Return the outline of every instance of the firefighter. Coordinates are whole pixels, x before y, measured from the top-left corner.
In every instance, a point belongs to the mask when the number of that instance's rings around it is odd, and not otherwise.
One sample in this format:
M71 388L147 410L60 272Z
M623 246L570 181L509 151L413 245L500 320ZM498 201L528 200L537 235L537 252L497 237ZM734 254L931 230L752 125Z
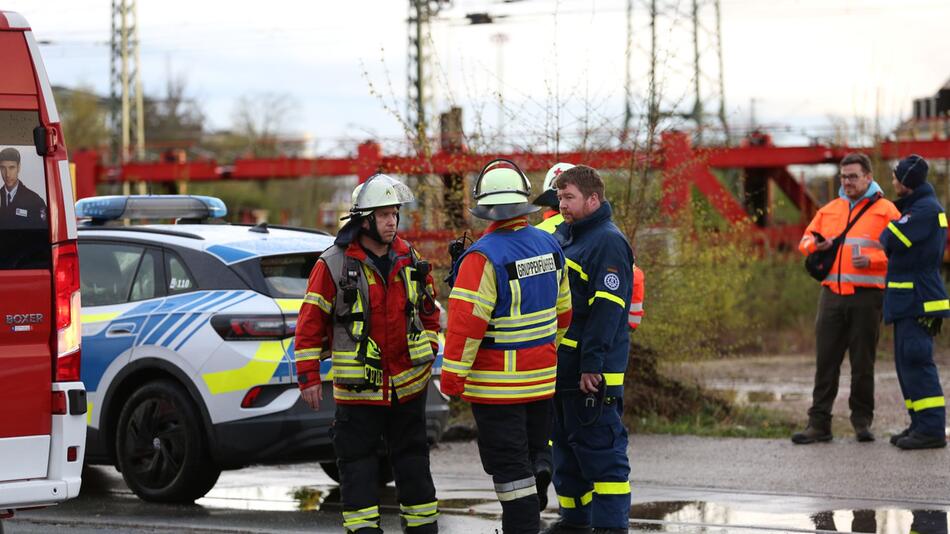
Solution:
M484 469L491 476L503 511L502 524L504 533L538 533L540 525L540 511L532 452L543 449L551 435L550 400L554 393L557 367L557 345L571 320L570 294L562 250L552 236L529 225L525 216L539 209L527 202L530 189L528 179L513 162L496 159L484 167L475 184L474 197L477 204L470 212L477 217L492 221L485 234L460 257L453 267L441 385L442 392L470 402L478 430L478 449Z
M894 172L892 183L899 198L895 203L900 212L900 218L888 224L879 238L888 259L883 311L885 323L894 325L895 361L899 382L911 420L909 427L891 439L891 443L902 449L920 449L945 447L945 401L933 356L933 336L939 332L943 318L950 316L950 302L940 273L947 237L947 217L935 194L934 188L927 182L928 164L921 156L912 155L900 161Z
M575 166L572 164L560 162L550 168L546 174L543 184L544 190L532 201L536 205L547 208L542 214L543 219L536 227L553 234L559 224L563 223L564 219L560 212L555 181L560 174ZM634 264L633 269L634 282L628 314L628 324L631 331L635 331L641 323L644 312L643 303L645 290L643 272ZM551 476L552 470L551 441L543 450L536 453L535 468L535 475L538 481L538 491L542 511L547 507L547 489Z
M379 441L386 443L399 498L401 522L407 533L437 533L438 503L430 471L425 418L426 391L438 345L439 315L427 262L421 261L413 248L397 236L400 206L414 199L407 186L385 175L376 174L357 189L347 224L341 229L333 246L321 255L311 273L296 332L295 352L298 380L302 398L313 410L319 410L322 390L319 368L324 336L327 340L332 364L332 388L336 411L331 433L341 479L344 531L349 532L381 532L379 510Z
M597 171L587 166L579 165L562 173L555 182L565 223L559 226L555 234L563 248L569 273L573 312L572 322L558 349L558 366L553 438L554 484L560 507L560 518L544 532L551 533L582 532L627 532L630 503L629 462L627 456L627 432L621 420L623 404L623 381L629 350L628 316L632 289L634 256L623 233L613 224L611 207L604 197L604 183Z

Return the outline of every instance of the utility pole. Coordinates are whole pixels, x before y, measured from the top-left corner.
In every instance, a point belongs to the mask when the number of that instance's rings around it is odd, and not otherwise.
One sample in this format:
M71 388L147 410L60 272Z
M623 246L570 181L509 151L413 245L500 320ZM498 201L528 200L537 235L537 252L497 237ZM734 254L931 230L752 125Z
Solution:
M491 40L497 47L496 70L498 107L497 112L497 124L499 148L503 142L505 117L504 116L504 98L503 94L504 88L504 45L508 40L508 36L504 33L500 32L492 35Z
M428 43L430 32L429 28L431 19L436 16L447 0L409 0L407 70L407 122L412 127L417 150L425 151L428 122L427 113L431 98Z
M111 143L113 163L120 164L134 159L145 160L144 104L140 70L139 41L137 19L136 0L112 0L112 18L110 86L110 123L112 136Z
M633 46L633 23L632 19L633 11L633 4L634 0L627 0L626 11L626 35L625 60L625 73L624 90L625 96L624 119L621 135L621 145L625 144L628 140L633 113L632 106L632 66L631 66Z

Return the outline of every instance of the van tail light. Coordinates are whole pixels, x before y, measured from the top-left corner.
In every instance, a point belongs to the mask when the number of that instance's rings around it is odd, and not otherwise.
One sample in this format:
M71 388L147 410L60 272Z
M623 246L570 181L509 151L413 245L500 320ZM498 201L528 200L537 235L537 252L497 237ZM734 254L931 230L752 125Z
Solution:
M80 381L81 344L81 308L78 248L74 242L55 246L53 250L53 273L56 338L54 369L54 382Z
M293 336L295 331L296 317L288 317L276 315L216 315L211 320L211 324L215 331L225 340L279 340Z

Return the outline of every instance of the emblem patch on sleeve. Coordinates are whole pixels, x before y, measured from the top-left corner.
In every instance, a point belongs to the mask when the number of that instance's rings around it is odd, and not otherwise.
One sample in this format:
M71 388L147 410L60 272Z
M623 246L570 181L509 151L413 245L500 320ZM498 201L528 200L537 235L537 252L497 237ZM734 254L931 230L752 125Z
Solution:
M618 275L611 272L604 276L604 283L607 288L611 290L617 290L620 285L620 279Z

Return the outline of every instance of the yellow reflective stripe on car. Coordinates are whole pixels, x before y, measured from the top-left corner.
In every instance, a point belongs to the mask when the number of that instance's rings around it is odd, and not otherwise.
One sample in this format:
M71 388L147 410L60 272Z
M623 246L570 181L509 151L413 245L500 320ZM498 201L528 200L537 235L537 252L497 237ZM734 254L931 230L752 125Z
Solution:
M946 213L942 212L938 214L938 222L939 226L943 228L947 228L948 227L948 223Z
M581 279L585 281L589 281L589 276L587 275L579 264L568 258L565 258L565 262L569 269L571 269L577 272Z
M214 395L247 389L255 386L269 383L285 354L285 350L281 341L262 341L253 357L246 362L243 366L235 369L206 373L202 377L211 394Z
M624 375L623 371L618 373L603 373L604 379L607 386L618 386L623 385Z
M332 304L320 294L315 292L308 292L302 300L301 303L308 303L316 306L329 315L332 310ZM282 301L286 299L278 299Z
M578 342L574 340L564 337L561 341L561 345L563 345L571 348L575 348L578 346Z
M901 232L893 222L888 223L887 227L906 247L910 248L912 245L911 241Z
M914 282L887 282L887 287L894 289L914 289Z
M630 481L625 481L623 482L594 482L594 492L603 495L617 495L628 494L631 492Z
M924 312L929 312L950 310L950 299L945 299L941 300L930 301L924 302Z
M119 316L121 312L118 311L114 312L110 312L94 314L88 313L81 313L81 324L88 324L100 322L105 322L110 321L114 319Z
M912 409L915 411L920 411L933 408L945 407L945 397L940 396L938 397L930 397L917 400L912 402Z
M283 312L295 313L299 311L305 299L285 298L277 298L275 300L278 305Z
M592 305L595 299L600 298L608 300L618 304L623 308L627 308L627 304L625 302L622 298L605 291L596 291L593 297L589 298L588 304Z

